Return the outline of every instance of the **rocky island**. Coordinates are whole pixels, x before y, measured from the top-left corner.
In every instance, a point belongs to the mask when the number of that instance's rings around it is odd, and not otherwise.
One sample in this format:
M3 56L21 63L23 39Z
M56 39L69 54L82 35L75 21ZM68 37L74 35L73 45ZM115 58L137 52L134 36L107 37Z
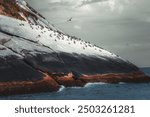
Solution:
M22 94L31 93L41 92L58 91L62 85L66 87L78 86L83 87L87 83L99 82L114 83L124 82L131 83L139 83L150 82L150 77L146 76L138 67L126 60L102 48L92 44L74 36L71 36L63 32L55 27L51 24L40 14L30 7L28 3L23 0L0 0L0 95Z

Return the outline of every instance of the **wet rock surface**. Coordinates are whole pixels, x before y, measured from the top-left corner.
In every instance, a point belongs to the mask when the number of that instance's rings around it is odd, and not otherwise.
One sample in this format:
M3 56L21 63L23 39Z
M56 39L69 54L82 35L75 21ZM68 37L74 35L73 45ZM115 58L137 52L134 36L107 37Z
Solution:
M88 75L84 75L78 78L79 79L74 79L74 77L72 73L70 73L67 75L58 74L52 75L51 76L47 74L44 73L43 75L44 77L40 80L19 81L5 82L0 82L0 95L5 95L20 94L24 94L42 92L50 92L57 91L59 90L61 86L70 87L82 87L86 85L86 83L104 82L105 83L118 83L122 82L129 83L149 83L150 81L150 77L145 75L144 73L139 71L140 72L126 73L112 73L106 74Z

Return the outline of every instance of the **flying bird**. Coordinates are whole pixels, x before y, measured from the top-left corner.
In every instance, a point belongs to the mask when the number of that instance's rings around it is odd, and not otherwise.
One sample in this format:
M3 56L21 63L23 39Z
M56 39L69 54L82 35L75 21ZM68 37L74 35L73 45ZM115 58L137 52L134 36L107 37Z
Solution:
M72 21L72 17L68 20L66 21L68 22Z

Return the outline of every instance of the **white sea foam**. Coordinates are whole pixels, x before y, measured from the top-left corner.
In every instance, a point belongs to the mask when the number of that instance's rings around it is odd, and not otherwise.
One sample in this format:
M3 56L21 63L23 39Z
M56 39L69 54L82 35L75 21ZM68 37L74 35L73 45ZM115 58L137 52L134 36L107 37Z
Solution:
M102 85L107 84L109 83L99 82L97 83L88 83L83 87L90 87L96 85Z
M77 89L84 88L79 86L75 86L70 88Z
M96 85L105 85L110 83L99 82L95 82L97 83L87 83L84 87L76 86L70 87L68 88L75 89L86 88L95 86ZM57 91L59 92L63 91L66 87L62 85L61 85L60 89ZM119 84L127 84L124 82L119 82Z
M64 90L65 88L62 84L60 88L57 92L60 92Z
M108 83L98 82L100 83L88 83L83 87L77 86L69 87L67 88L74 89L78 89L90 87L97 85L101 85L106 84ZM61 85L60 89L56 92L62 92L66 87L62 85Z
M119 84L127 84L124 82L119 82Z

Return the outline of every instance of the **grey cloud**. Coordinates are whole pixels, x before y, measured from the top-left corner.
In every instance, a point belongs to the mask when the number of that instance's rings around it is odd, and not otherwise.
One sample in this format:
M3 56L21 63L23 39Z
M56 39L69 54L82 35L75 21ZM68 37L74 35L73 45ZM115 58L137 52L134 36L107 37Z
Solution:
M49 5L54 6L68 6L73 4L71 2L63 1L61 2L57 2L49 3Z
M107 0L85 0L87 1L82 1L82 3L77 7L82 7L82 6L95 3L100 2L109 1Z

